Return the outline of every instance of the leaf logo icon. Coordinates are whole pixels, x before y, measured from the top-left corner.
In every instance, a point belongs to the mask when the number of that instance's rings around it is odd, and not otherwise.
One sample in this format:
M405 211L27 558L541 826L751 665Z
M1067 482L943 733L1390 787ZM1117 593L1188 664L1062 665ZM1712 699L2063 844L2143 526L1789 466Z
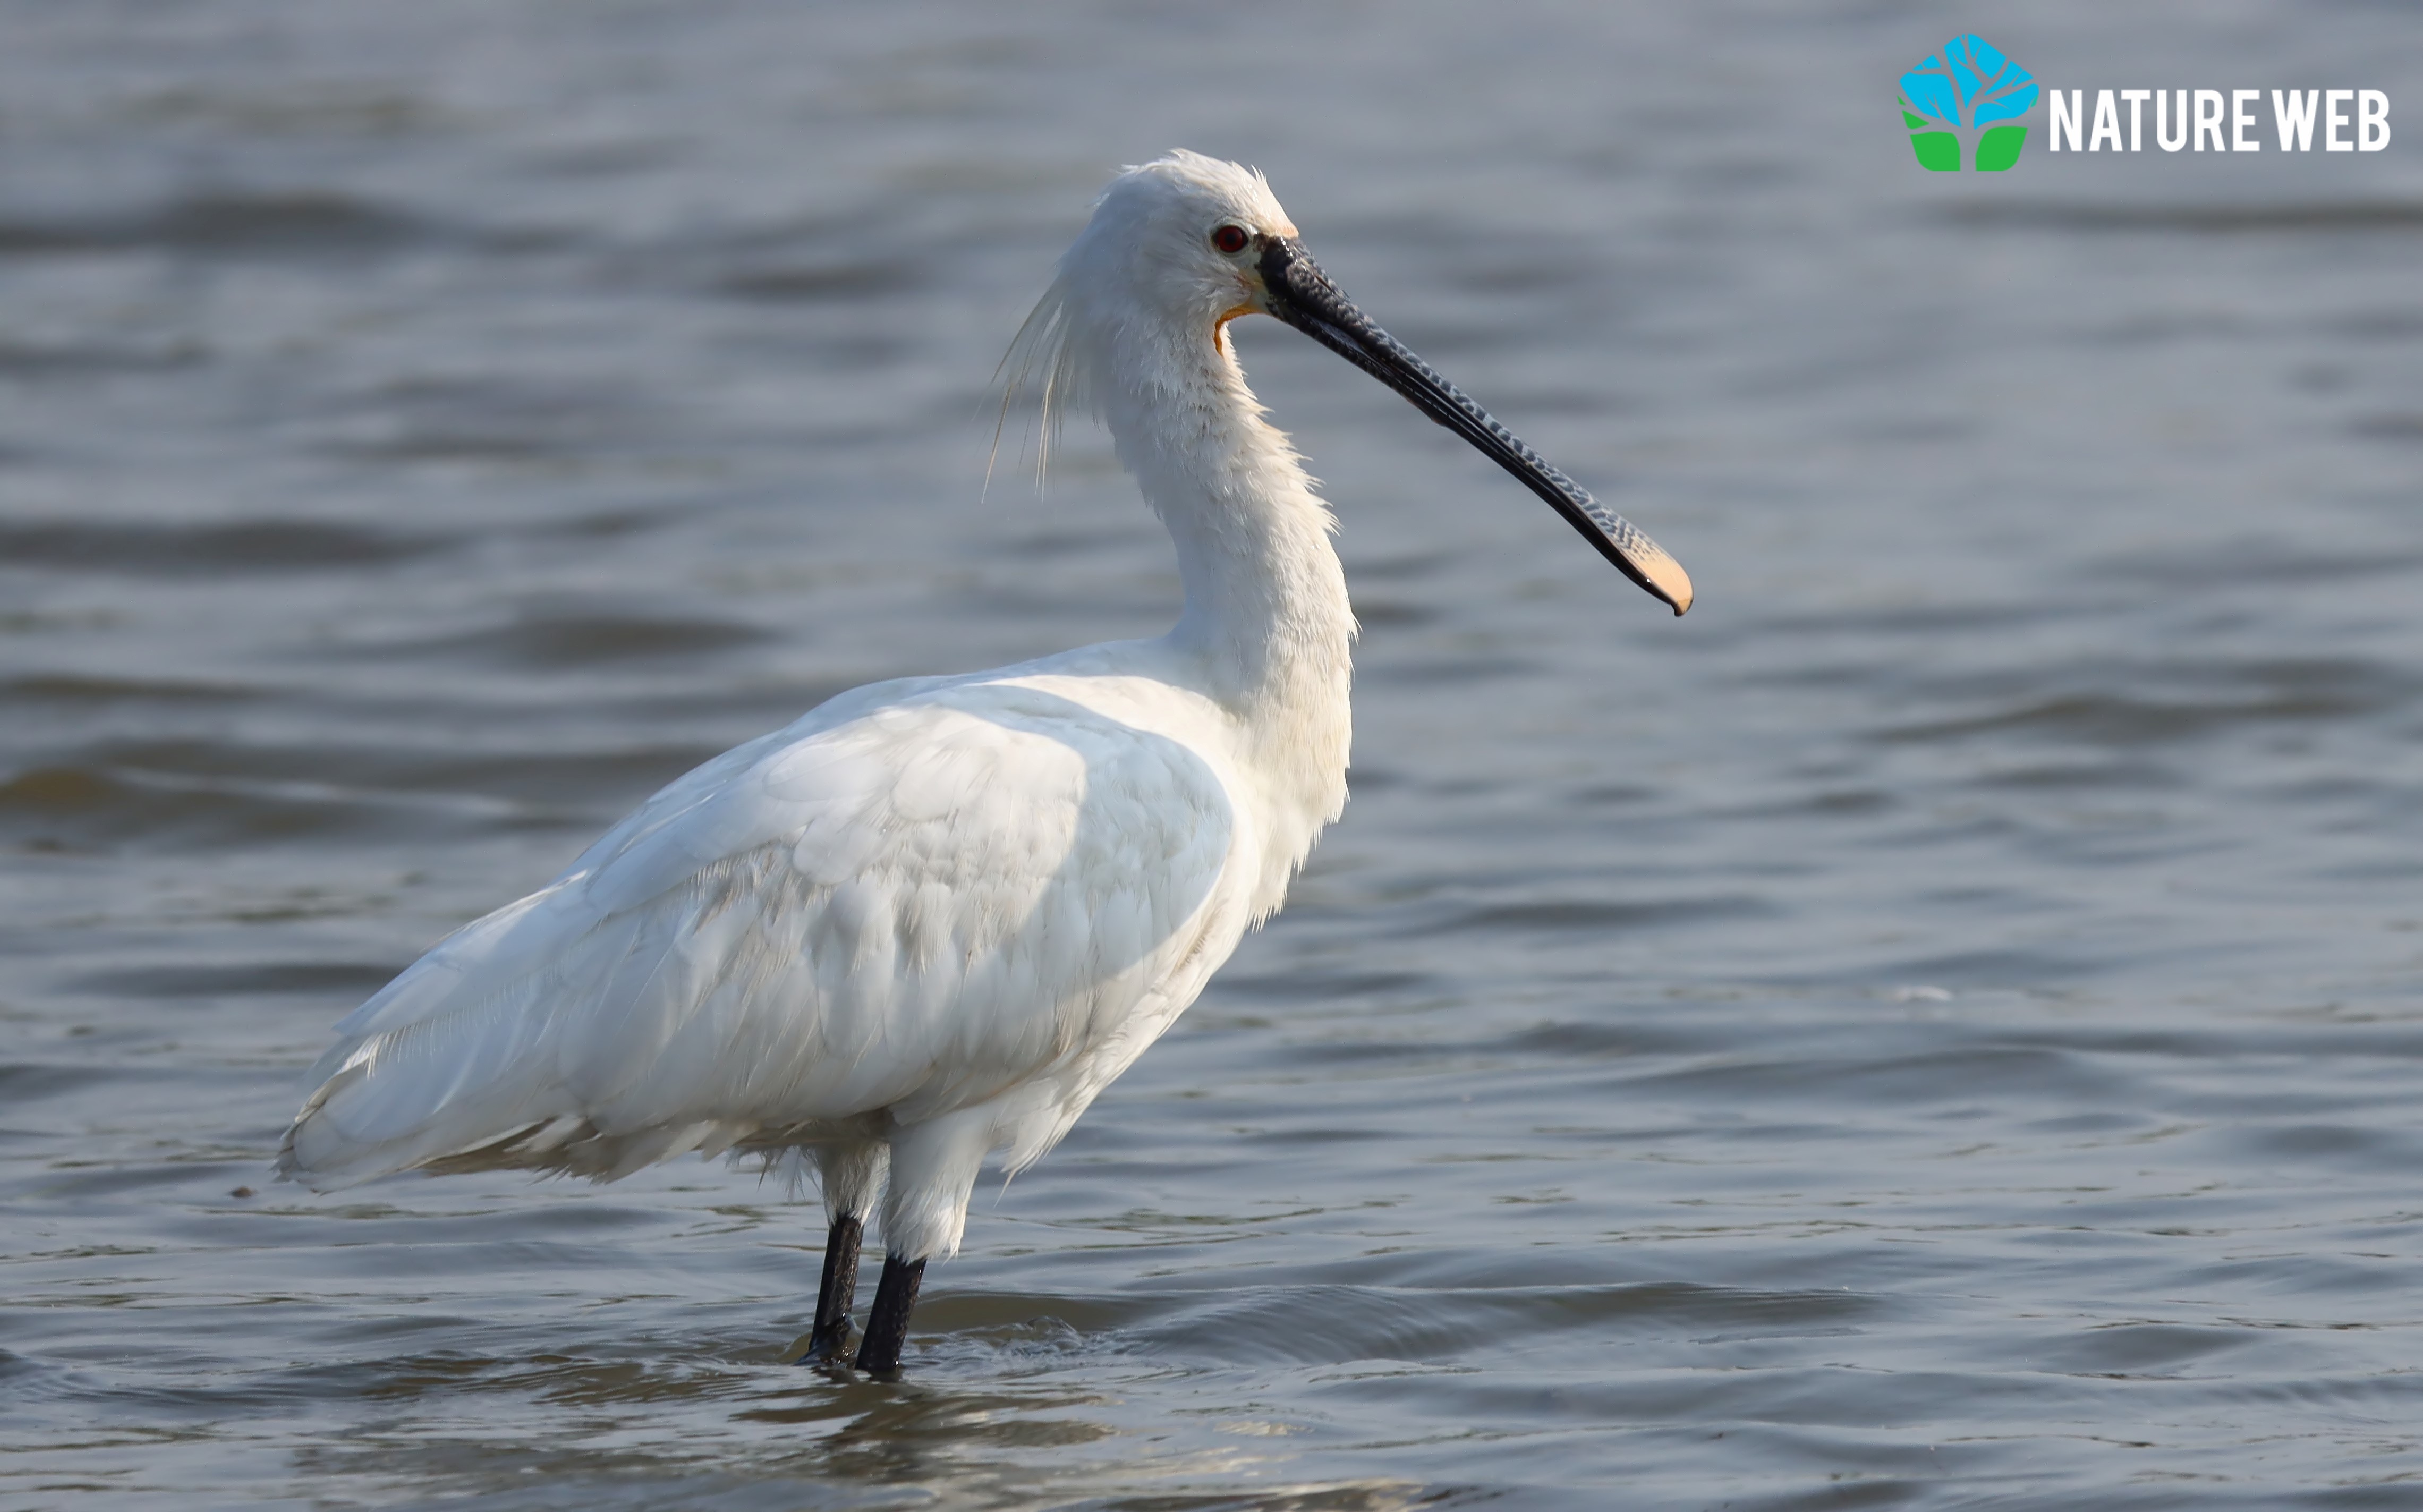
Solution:
M2031 75L1975 34L1954 39L1900 79L1900 104L1913 151L1922 167L1931 171L1959 171L1965 165L1976 171L2004 171L2016 163L2026 139L2027 127L2015 121L2036 103L2041 90Z

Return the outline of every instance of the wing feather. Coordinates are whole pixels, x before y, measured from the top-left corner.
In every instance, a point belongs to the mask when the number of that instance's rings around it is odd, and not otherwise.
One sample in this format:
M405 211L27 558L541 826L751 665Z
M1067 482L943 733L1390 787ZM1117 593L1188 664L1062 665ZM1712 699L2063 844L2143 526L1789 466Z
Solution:
M1189 747L1053 693L1013 683L960 683L818 714L717 758L664 788L544 889L463 928L347 1018L281 1154L281 1169L325 1187L430 1162L545 1165L610 1176L672 1153L890 1110L907 1120L973 1105L1087 1051L1151 993L1224 874L1234 827L1222 779Z

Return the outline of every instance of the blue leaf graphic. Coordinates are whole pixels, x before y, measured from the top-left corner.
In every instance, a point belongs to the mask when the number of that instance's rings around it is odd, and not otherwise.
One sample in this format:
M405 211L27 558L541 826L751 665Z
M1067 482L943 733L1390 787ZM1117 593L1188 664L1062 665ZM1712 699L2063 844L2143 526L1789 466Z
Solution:
M1900 84L1905 99L1917 110L1934 119L1949 124L1958 125L1958 111L1952 81L1937 58L1930 57L1917 70L1903 75Z
M2040 92L2032 76L1978 36L1972 34L1955 39L1899 81L1908 106L1952 128L1971 128L2020 116L2035 104Z
M2034 106L2039 96L2038 86L2029 83L2018 92L1998 100L1988 101L1976 106L1973 116L1978 124L2019 117Z
M1971 34L1954 40L1949 49L1962 49L1966 51L1977 72L1989 78L2000 71L2008 63L2006 57L1977 35Z

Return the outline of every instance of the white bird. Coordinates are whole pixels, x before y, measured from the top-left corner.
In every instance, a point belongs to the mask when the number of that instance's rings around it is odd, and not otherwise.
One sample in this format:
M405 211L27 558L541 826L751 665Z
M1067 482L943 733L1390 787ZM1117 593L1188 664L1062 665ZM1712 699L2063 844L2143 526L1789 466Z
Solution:
M1544 498L1620 568L1682 613L1692 587L1675 561L1545 463L1354 308L1314 264L1259 172L1179 151L1114 179L1012 351L1042 375L1047 419L1074 405L1094 408L1176 544L1185 607L1166 636L1101 645L990 672L880 682L844 694L677 779L589 849L555 883L450 935L341 1023L277 1155L278 1172L325 1191L402 1170L529 1168L610 1180L687 1151L812 1160L831 1227L808 1359L837 1360L847 1342L862 1223L879 1208L886 1260L856 1366L893 1373L926 1260L957 1252L978 1167L994 1153L1014 1172L1051 1150L1099 1093L1172 1025L1249 929L1279 908L1291 878L1347 797L1351 613L1329 514L1284 435L1264 422L1224 330L1231 317L1264 311L1307 332L1467 439Z

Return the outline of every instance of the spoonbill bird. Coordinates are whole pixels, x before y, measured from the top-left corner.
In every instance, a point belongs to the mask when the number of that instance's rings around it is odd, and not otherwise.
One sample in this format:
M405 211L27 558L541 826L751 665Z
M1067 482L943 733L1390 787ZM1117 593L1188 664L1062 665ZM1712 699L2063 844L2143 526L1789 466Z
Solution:
M1318 268L1259 172L1180 151L1116 177L1020 337L1012 360L1040 374L1046 411L1094 408L1175 543L1185 605L1164 637L1105 644L989 672L886 681L846 693L680 777L604 836L551 884L451 934L342 1022L278 1153L278 1172L325 1191L397 1171L527 1168L611 1180L686 1151L814 1162L831 1228L807 1360L839 1361L847 1345L863 1222L879 1207L885 1261L855 1366L891 1375L927 1260L957 1252L978 1166L995 1152L1012 1172L1039 1158L1196 997L1248 929L1278 909L1291 878L1346 800L1352 614L1327 511L1284 435L1264 422L1224 329L1234 316L1275 315L1386 384L1538 492L1623 572L1681 614L1693 592L1678 563L1544 461L1357 310Z

